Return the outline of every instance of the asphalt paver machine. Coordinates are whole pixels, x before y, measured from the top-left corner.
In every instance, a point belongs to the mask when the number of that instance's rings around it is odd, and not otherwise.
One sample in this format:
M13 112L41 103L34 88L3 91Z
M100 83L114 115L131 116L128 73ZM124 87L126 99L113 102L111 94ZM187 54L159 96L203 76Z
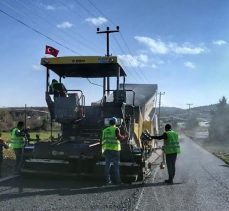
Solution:
M46 69L46 100L52 121L57 122L61 124L61 133L59 137L54 140L44 141L41 140L33 145L25 146L24 153L24 160L21 172L24 173L61 174L94 176L103 176L105 162L102 154L101 145L101 131L109 125L110 118L116 117L118 121L118 126L122 133L128 132L129 136L129 140L121 142L121 159L120 166L121 176L124 181L130 182L143 180L150 168L151 163L150 159L156 148L154 140L144 139L144 130L153 135L157 130L157 119L155 113L157 90L157 85L153 84L125 84L126 74L115 56L79 56L77 57L42 58L41 63ZM101 98L89 105L85 105L87 97L84 94L84 90L73 89L71 90L66 89L66 96L53 96L49 92L50 80L50 71L59 77L59 82L61 82L66 78L81 78L85 83L85 79L101 78L103 85L101 93ZM115 89L111 89L111 82L115 82ZM93 89L90 94L93 95Z

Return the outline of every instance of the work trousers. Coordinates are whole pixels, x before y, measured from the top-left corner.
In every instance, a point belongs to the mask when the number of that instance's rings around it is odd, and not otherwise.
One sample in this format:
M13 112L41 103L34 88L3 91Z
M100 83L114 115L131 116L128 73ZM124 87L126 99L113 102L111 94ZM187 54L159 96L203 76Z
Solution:
M23 161L23 149L21 148L16 148L18 149L14 149L15 154L16 158L16 161L14 170L15 172L19 172Z
M3 157L0 156L0 178L2 175L2 167Z
M168 172L170 182L171 181L172 181L175 175L175 166L177 155L177 153L172 153L174 154L166 154L166 161Z
M111 182L114 182L116 184L120 183L121 182L120 177L120 171L119 167L120 159L120 153L119 151L111 150L105 150L104 154L105 158L105 179L106 183L110 183L112 178L115 180ZM113 171L111 171L111 165L113 162Z

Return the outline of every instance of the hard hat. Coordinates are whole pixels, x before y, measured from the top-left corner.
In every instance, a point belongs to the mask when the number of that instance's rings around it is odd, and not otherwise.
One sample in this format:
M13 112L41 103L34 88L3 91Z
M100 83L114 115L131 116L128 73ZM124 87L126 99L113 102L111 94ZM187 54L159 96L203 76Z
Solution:
M117 124L117 118L115 117L110 118L115 121Z
M110 123L112 123L117 124L117 118L116 117L112 117L111 119L110 117Z

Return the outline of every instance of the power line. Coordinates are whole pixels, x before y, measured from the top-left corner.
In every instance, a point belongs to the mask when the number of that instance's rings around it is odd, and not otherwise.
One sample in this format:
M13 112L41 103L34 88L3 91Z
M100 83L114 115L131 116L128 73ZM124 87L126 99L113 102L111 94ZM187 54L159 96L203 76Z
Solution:
M89 44L90 42L84 38L86 37L84 36L77 31L75 30L73 33L73 31L68 29L68 31L62 30L58 30L58 32L56 26L55 29L58 33L58 38L61 34L61 33L65 35L64 39L62 36L62 40L67 43L68 41L68 44L70 39L74 40L75 41L70 43L72 44L73 42L76 47L76 35L79 42L77 42L77 45L80 45L85 48L91 50L89 51L95 50L93 51L97 51L97 49L90 45ZM42 11L44 10L39 10L39 12L34 12L32 17L35 19L33 16L37 16L39 18L39 22L41 19L45 21L45 26L48 25L52 27L57 24L53 22L55 16L51 18L53 19L44 18L44 15L46 18L47 14ZM24 4L24 3L18 0L16 0L16 1L29 11L31 15L31 11L33 9L29 6L33 6L33 5ZM66 37L71 38L66 40ZM31 17L29 17L29 20L31 20ZM69 7L64 6L68 9ZM73 13L70 9L69 11ZM56 32L55 36L57 34ZM71 29L73 29L72 27ZM74 33L74 35L72 34ZM41 13L43 14L40 14ZM77 46L78 47L80 46Z
M75 15L76 14L81 18L83 19L83 15L82 17L79 13L76 13L72 12L71 7L70 7L66 4L67 3L62 1L62 0L59 0L59 2L63 7L67 8L70 12L71 13Z
M115 26L118 25L116 24L109 18L93 3L92 2L91 0L88 0L89 3L102 15L107 19ZM123 41L130 55L133 57L133 53L131 53L131 51L127 43L124 38L124 37L120 31L121 38ZM141 67L139 65L138 69L139 68L142 74L141 75L142 78L147 82L148 80L143 71ZM130 63L132 62L128 61L129 64L132 64ZM117 41L115 38L115 42L117 43ZM118 46L120 46L119 43ZM136 73L138 73L137 70Z
M98 84L95 83L90 81L90 79L86 78L90 84L97 85L95 86L104 87L102 85Z
M30 17L25 13L23 14L22 11L23 10L19 10L15 9L9 5L7 6L9 7L18 13L20 12L17 11L20 11L21 15L22 13L25 17L31 21L37 26L38 22L38 20L36 23L36 18L34 16L30 16ZM51 27L53 27L53 24L48 20L50 19L46 19L41 15L37 13L33 13L33 15L37 16L39 18L39 22L41 19L45 21L45 25L47 26L48 25ZM31 9L28 5L29 4L24 4L24 3L18 0L16 0L19 4L29 11L29 14L31 14L32 7ZM65 37L64 39L61 35L60 37L60 33L59 34L58 36L61 38L62 41L66 42L65 39ZM65 32L65 31L57 31L60 32L61 32L65 34L65 35L69 35L66 33ZM32 18L35 20L34 22L32 19ZM58 33L54 33L55 35ZM38 10L41 11L43 10ZM80 55L79 52L78 54ZM15 3L14 5L16 5Z
M79 54L79 53L66 46L50 37L39 31L33 27L32 27L24 22L13 16L9 14L1 9L0 8L0 12L4 14L12 19L28 28L38 34L48 39L61 46L68 50L69 50L74 53Z
M128 69L122 62L122 66L126 69L127 69L127 71L137 80L139 79L133 74L131 70L128 70ZM125 54L124 50L123 49L118 41L115 36L111 38L115 38L113 39L116 40L117 43L123 54ZM130 66L129 60L127 60L127 61Z
M89 14L94 17L96 18L96 15L95 15L89 10L85 7L84 6L84 5L79 2L81 1L75 0L75 2Z
M34 28L24 22L13 16L9 14L1 9L0 8L0 12L14 20L28 28L33 31L46 38L65 48L75 53L79 54L79 53L62 44L61 43L46 35ZM92 82L87 78L88 82L92 84L97 86L101 87L103 86Z
M83 34L79 33L79 31L74 30L74 32L77 36L78 35L79 38L81 38L81 42L84 44L83 46L90 50L92 50L96 52L99 50L93 46L95 45L91 45L92 41L91 40L87 40ZM83 16L81 15L77 12L78 13L73 12L71 8L65 3L61 0L59 0L59 5L60 3L62 7L66 8L69 12L68 14L70 13L75 16L76 14L81 18L83 19ZM75 39L74 37L73 39Z
M110 21L112 25L113 24L116 28L117 24L116 24L111 20L110 20L111 19L107 17L96 5L89 0L87 1L102 15L108 20L109 20L109 23Z

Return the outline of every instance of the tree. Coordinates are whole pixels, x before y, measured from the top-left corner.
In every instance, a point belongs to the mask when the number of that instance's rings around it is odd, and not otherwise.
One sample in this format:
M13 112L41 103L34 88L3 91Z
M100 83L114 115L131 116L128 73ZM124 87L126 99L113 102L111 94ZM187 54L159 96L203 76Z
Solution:
M0 112L0 130L5 131L6 131L10 130L13 126L13 121L12 117L9 112L8 110L4 109L5 110L1 109Z
M219 98L219 103L218 103L216 111L212 112L212 116L210 125L209 130L209 136L210 140L215 141L225 141L229 135L229 108L227 105L227 99L223 96L220 100Z
M219 99L219 104L217 105L219 110L224 109L226 108L227 104L227 100L223 95L222 99Z

